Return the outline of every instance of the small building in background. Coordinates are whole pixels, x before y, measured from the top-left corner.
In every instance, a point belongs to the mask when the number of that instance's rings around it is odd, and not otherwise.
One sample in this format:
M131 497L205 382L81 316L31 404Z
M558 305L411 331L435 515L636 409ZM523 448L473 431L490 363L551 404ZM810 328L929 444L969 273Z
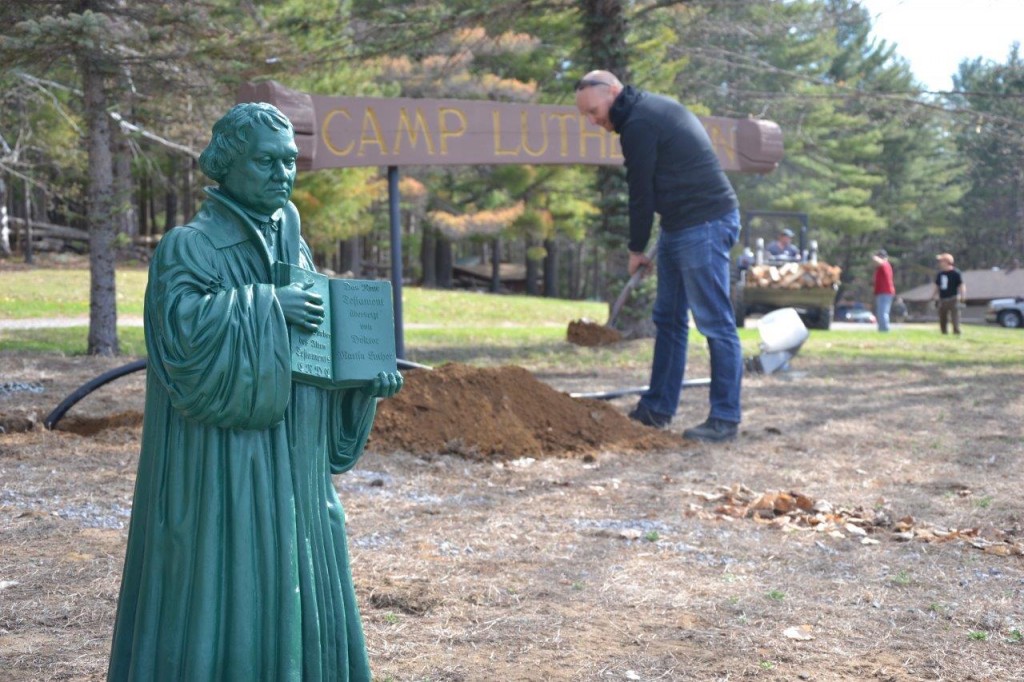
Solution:
M966 309L963 315L965 319L982 319L987 305L992 299L1024 296L1024 268L1002 269L995 268L987 270L961 270L967 293ZM931 299L934 283L930 282L899 293L907 307L909 320L934 318L936 314Z

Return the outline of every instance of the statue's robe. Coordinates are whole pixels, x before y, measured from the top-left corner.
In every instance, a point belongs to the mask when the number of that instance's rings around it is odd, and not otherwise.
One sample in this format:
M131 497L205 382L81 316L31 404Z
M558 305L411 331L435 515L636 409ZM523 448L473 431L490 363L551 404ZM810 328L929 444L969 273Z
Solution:
M353 468L362 452L375 415L375 399L360 389L330 391L291 381L288 328L272 287L272 261L281 260L313 270L311 253L299 234L299 215L291 203L275 214L279 224L276 247L269 249L251 215L214 188L193 222L167 232L153 255L145 301L145 333L149 359L143 437L109 671L109 680L161 681L252 680L370 680L370 671L350 573L344 514L330 476Z

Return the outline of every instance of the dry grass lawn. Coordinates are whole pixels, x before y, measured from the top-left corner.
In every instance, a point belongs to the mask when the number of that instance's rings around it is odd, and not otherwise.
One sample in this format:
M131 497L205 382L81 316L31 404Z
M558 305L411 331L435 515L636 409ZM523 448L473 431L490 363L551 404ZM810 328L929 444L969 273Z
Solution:
M746 379L742 436L727 446L683 444L665 451L598 451L588 455L477 459L433 452L370 451L354 471L335 479L348 514L353 570L376 678L381 681L718 680L1024 680L1024 502L1021 481L1024 368L877 364L800 357L790 374ZM24 382L0 396L8 433L0 436L0 669L4 680L104 680L128 522L143 400L141 374L110 384L82 402L67 416L66 431L20 430L14 425L38 421L72 388L121 361L0 354L0 383ZM637 385L647 378L613 371L597 374L537 376L563 391ZM688 390L671 432L704 419L706 388ZM612 404L624 413L633 401L620 398Z

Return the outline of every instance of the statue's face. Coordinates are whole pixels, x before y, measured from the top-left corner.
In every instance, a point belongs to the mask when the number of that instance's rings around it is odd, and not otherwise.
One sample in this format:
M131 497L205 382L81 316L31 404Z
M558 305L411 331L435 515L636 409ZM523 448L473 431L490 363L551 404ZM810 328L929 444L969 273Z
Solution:
M289 200L295 180L298 151L292 132L284 129L276 131L258 124L252 131L247 152L235 158L221 184L221 189L241 204L258 213L268 215L285 206Z

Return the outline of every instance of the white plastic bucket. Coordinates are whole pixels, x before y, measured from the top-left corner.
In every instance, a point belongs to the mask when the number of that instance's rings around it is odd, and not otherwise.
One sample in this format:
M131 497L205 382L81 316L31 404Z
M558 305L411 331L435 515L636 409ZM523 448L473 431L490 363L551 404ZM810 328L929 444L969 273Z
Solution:
M795 308L790 307L775 310L765 315L760 319L758 327L762 342L762 350L766 352L787 351L795 352L808 337L809 333L799 316Z

